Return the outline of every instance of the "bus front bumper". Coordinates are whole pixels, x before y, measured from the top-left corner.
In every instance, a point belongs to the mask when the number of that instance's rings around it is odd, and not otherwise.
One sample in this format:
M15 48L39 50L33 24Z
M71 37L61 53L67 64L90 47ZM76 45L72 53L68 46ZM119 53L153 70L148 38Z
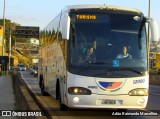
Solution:
M99 95L95 94L87 95L73 95L67 94L68 104L67 106L71 108L115 108L120 109L137 108L145 108L147 104L148 98L148 96L137 96L121 95Z

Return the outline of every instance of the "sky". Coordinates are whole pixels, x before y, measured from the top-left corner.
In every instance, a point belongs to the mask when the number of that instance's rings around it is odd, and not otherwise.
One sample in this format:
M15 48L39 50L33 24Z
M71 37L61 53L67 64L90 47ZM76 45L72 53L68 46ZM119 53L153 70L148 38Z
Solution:
M148 16L148 6L149 0L5 0L6 2L5 18L17 23L21 24L21 26L39 26L41 30L59 13L64 7L70 5L89 4L106 4L110 5L123 6L133 8L135 8L143 12L145 16ZM151 17L157 21L158 22L159 30L160 32L160 6L158 0L150 0L151 2ZM4 0L0 0L0 19L3 19L4 4Z

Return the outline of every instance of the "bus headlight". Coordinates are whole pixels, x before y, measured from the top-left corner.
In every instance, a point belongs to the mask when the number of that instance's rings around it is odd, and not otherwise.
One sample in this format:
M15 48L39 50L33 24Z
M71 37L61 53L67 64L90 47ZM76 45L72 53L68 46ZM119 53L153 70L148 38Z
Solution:
M92 92L90 92L92 91L88 89L83 87L69 87L68 89L68 93L74 95L91 95Z
M134 89L129 92L129 95L132 96L148 96L148 89L144 88L137 88L139 89Z

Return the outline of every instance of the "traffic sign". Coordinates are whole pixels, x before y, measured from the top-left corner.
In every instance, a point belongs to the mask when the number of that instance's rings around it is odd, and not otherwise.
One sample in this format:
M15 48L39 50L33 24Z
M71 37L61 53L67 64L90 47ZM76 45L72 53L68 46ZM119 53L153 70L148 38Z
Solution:
M25 26L16 26L15 30L13 34L16 38L38 38L39 40L39 27Z

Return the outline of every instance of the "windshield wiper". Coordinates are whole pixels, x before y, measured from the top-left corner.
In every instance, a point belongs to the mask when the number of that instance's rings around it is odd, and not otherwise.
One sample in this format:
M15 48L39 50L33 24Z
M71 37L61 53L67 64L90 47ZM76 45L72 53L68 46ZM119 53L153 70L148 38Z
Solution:
M103 64L110 66L111 66L111 63L103 62L96 62L91 64L100 65L105 65Z
M114 74L123 76L127 77L125 76L130 77L125 74L118 73L111 70L110 71L106 71L93 75L93 77L95 77L99 75L103 75L104 74L109 75L113 73Z
M89 64L85 67L80 69L77 73L82 73L82 72L87 70L91 65L92 64Z
M136 70L128 68L124 68L126 69L113 69L106 71L93 75L93 77L94 77L98 75L103 75L104 74L109 75L113 73L114 74L123 76L127 77L125 76L130 77L125 74L119 73L115 71L131 71L138 74L143 75L143 72L140 72Z
M96 63L92 63L95 64L106 64L103 62L94 62Z
M96 64L94 65L98 65L109 64L111 63L98 62L94 63L88 63L88 64L85 68L81 68L77 73L83 72L83 71L87 70L90 66Z
M119 69L123 71L125 70L128 71L131 71L138 74L143 75L143 72L138 71L130 68L127 68L123 69Z

